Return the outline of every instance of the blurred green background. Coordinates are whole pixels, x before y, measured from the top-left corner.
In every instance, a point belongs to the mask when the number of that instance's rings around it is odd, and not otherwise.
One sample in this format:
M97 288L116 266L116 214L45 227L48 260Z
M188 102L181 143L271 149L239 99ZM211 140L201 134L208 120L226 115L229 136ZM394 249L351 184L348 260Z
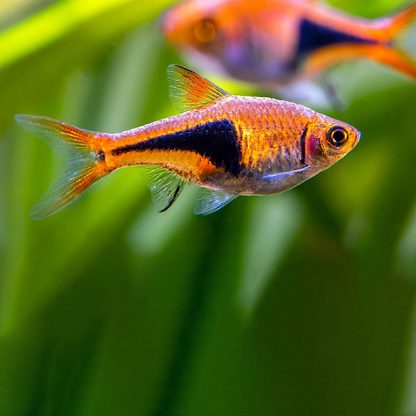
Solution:
M0 4L0 415L259 415L416 416L416 185L415 181L416 133L416 88L414 82L381 66L366 62L345 64L331 74L341 96L351 104L344 114L328 113L356 126L364 134L360 144L345 160L291 192L271 197L240 198L216 214L206 217L192 216L193 194L191 189L165 214L155 214L143 179L134 168L119 171L99 183L63 211L38 223L29 217L29 209L39 199L62 166L45 143L20 129L12 120L15 113L45 114L89 129L112 132L128 129L175 113L167 95L166 65L182 60L166 45L157 30L157 18L173 1L89 0L3 0ZM369 18L384 15L407 3L400 0L338 0L332 5ZM242 86L214 78L233 93L240 93ZM415 32L404 41L415 52Z

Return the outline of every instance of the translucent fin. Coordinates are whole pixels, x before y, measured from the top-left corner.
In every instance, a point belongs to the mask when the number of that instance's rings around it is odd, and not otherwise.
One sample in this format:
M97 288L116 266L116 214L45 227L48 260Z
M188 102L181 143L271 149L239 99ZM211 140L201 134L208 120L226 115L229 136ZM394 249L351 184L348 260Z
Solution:
M291 171L277 173L263 176L262 180L266 183L273 185L274 193L282 192L297 186L308 179L314 175L308 174L310 170L310 166L306 166L306 167L299 169Z
M194 209L194 215L208 215L215 212L219 210L232 201L238 197L238 195L219 191L215 191L208 189L204 188L200 188L198 197L197 198Z
M338 105L338 100L331 95L323 83L323 77L317 80L299 79L294 80L287 84L278 86L275 90L281 99L296 102L301 102L311 107L332 108L338 110L339 107L343 108L343 105Z
M275 182L284 182L291 178L295 177L299 177L310 170L310 166L306 166L306 167L292 171L282 172L277 173L264 176L263 175L263 179L269 180Z
M226 96L230 96L230 94L217 86L205 78L194 72L184 67L177 65L170 65L167 70L169 86L169 92L172 103L181 111L188 111L203 106Z
M68 143L78 148L89 148L89 139L94 137L94 133L89 131L76 128L66 123L46 117L29 115L16 115L15 120L28 131L34 134L34 135L42 137L54 148L61 149L63 143Z
M338 112L342 113L346 111L346 106L345 102L341 99L337 92L335 85L327 78L322 78L320 84L325 95L332 108Z
M96 170L96 155L91 152L83 154L74 154L68 158L64 173L48 190L44 196L32 209L30 214L35 219L40 220L54 213L62 208L77 197L94 182L100 178L106 173L101 169Z
M67 159L64 172L60 179L53 184L39 203L32 209L31 214L34 219L42 219L60 209L74 199L94 182L106 174L106 170L104 152L95 149L97 138L94 138L94 133L79 129L59 121L44 117L25 115L17 115L15 120L27 130L46 139L54 149L65 152Z
M153 203L159 212L163 212L169 209L173 204L182 191L185 183L181 178L164 169L157 167L144 167L142 169L147 179L149 188L151 192Z

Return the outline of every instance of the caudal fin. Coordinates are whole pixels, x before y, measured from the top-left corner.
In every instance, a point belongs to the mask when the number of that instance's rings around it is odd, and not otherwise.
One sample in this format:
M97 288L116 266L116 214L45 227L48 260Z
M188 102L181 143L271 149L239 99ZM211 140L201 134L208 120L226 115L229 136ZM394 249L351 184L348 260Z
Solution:
M406 52L394 49L394 48L381 45L375 45L367 48L366 54L367 58L370 58L382 64L389 66L394 69L416 80L416 61Z
M379 19L376 22L380 29L383 29L386 37L390 40L392 40L396 37L407 28L407 27L416 22L416 2L412 2L411 4L401 10L397 12L392 15Z
M415 57L404 51L398 45L397 38L411 25L416 23L416 2L412 2L411 4L399 11L389 16L374 20L371 29L375 29L380 43L371 47L364 48L367 57L393 68L416 80L416 64Z
M104 153L99 147L99 140L96 133L91 132L79 129L65 123L45 117L34 116L30 115L16 115L15 120L27 130L34 134L45 138L53 148L59 150L63 149L68 156L64 172L61 178L53 184L39 203L34 206L31 212L32 217L36 219L41 219L55 212L63 207L73 200L93 183L108 173L106 167Z

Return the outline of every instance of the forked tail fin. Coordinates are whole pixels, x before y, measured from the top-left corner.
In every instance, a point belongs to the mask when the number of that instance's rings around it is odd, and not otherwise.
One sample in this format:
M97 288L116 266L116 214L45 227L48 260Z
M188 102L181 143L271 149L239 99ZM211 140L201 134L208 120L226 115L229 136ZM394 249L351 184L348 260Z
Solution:
M391 15L374 20L371 25L373 30L376 30L377 36L380 42L372 47L365 47L365 55L369 58L391 67L411 77L416 80L416 65L415 56L412 56L397 45L397 38L411 25L416 23L416 3L414 0L411 4Z
M53 184L39 203L34 206L31 212L32 217L36 219L42 219L60 209L73 200L93 183L105 175L108 171L106 167L104 152L99 148L99 139L96 133L76 128L68 124L55 120L49 118L29 115L16 115L16 121L26 129L34 134L45 138L53 148L59 150L63 149L68 156L64 172L60 179Z
M412 2L411 4L391 15L374 21L379 28L384 30L385 36L390 40L394 39L410 25L416 22L416 2Z

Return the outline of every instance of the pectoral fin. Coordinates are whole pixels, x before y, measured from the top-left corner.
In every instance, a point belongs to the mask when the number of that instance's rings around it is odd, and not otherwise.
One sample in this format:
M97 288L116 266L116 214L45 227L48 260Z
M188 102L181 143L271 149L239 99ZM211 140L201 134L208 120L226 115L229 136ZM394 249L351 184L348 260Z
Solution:
M198 197L197 198L194 209L194 215L208 215L219 210L232 201L238 197L238 195L219 191L215 191L204 188L200 188Z
M292 188L300 184L313 175L308 176L304 175L309 171L311 167L307 166L306 167L299 169L291 171L277 173L264 176L263 180L268 182L273 185L276 193L284 191Z
M299 169L291 171L275 173L276 174L271 174L264 176L263 175L263 179L269 180L278 181L284 180L290 177L297 176L306 172L311 168L307 165L306 167Z

